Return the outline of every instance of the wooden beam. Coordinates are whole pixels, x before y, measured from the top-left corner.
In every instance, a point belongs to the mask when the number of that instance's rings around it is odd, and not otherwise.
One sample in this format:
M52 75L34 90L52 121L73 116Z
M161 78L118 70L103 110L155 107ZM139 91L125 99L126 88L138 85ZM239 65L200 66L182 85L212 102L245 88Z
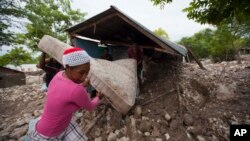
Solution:
M104 21L113 17L117 15L116 13L109 15L97 21L88 23L89 25L82 27L77 29L72 32L68 32L71 34L77 33L83 30L88 28L93 27L98 24Z
M159 48L154 48L154 50L160 52L170 54L175 56L180 55L175 53L170 52L167 50Z
M129 24L135 28L139 31L141 32L149 38L155 42L156 42L160 47L165 46L167 45L161 41L156 37L151 34L150 34L138 25L133 22L128 18L123 15L124 14L118 13L117 15ZM168 46L168 48L163 48L165 49L169 52L171 52L171 54L175 54L177 52Z
M206 70L206 69L202 64L197 58L196 56L195 58L195 56L189 47L186 46L186 47L188 51L189 53L190 51L190 54L199 66L201 69Z
M102 40L101 43L106 44L104 43L108 44L121 45L121 46L130 47L134 44L133 43L123 42L114 41ZM148 49L152 49L157 48L155 46L151 46L137 45L139 47Z
M178 54L174 53L174 54L171 52L170 52L167 50L153 46L147 46L141 45L137 45L137 46L142 48L145 49L154 49L156 51L169 54L174 55L175 56L180 54ZM127 47L130 47L134 44L132 43L119 42L115 41L101 41L102 44L110 44L119 45Z

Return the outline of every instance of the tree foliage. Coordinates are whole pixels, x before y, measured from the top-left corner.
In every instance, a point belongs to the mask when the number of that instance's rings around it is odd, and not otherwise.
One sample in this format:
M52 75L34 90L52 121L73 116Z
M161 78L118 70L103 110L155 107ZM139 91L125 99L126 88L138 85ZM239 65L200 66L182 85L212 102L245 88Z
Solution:
M232 60L236 58L236 54L239 48L243 47L247 42L247 39L241 37L236 34L232 34L232 32L230 28L229 29L227 24L221 24L216 30L206 29L201 31L195 34L191 37L187 37L180 39L182 40L178 43L191 48L195 55L199 57L200 58L206 58L211 57L215 62L222 61L227 61Z
M5 65L10 63L15 65L19 65L23 63L30 63L36 61L34 58L33 60L31 54L22 47L26 47L34 51L38 51L37 45L39 41L45 34L50 35L63 41L66 42L66 38L67 36L64 30L82 19L82 21L85 14L79 11L81 10L72 10L70 4L71 6L71 0L2 0L0 3L1 4L0 8L1 16L0 29L1 33L0 38L0 45L13 42L14 43L11 51L4 55L0 57L1 66ZM25 26L26 32L24 33L18 33L14 34L6 31L12 21L11 20L14 16L17 21L18 17L22 17L28 20ZM21 22L19 20L19 25Z
M238 49L244 45L248 41L250 37L250 4L249 0L239 0L241 1L235 0L192 0L189 4L189 6L182 11L187 12L187 17L196 21L202 24L206 23L214 25L218 28L214 31L205 30L200 32L191 37L184 38L179 42L182 44L188 46L193 49L195 54L200 57L207 57L209 56L216 60L230 60L234 59ZM151 0L155 5L159 5L163 6L167 3L172 2L172 0Z
M191 37L186 37L182 38L180 42L178 43L191 48L195 55L199 57L200 58L205 58L209 56L209 48L213 37L214 31L210 29L206 29L201 31L197 33L196 33Z
M153 2L154 5L160 5L161 7L162 8L163 8L165 4L172 2L172 0L151 0L149 1Z
M16 39L16 43L25 45L34 51L37 51L37 45L39 41L45 34L50 35L62 41L66 42L67 35L66 34L64 30L68 28L77 22L79 22L82 18L82 21L85 14L80 12L80 10L72 10L70 6L70 1L68 0L27 0L27 2L23 11L29 22L26 26L27 33L21 34L17 34Z
M158 28L153 31L156 35L157 35L165 39L169 39L169 37L167 33L164 29L160 28Z
M34 62L34 61L30 53L25 50L21 47L19 48L15 48L11 50L11 51L6 54L2 56L0 56L0 66L4 66L8 64L12 64L16 66L18 66L25 63L30 63Z
M18 27L14 19L17 18L23 17L23 14L21 10L21 0L1 0L0 3L0 47L2 47L4 45L9 45L13 40L13 35L14 35L13 31L11 31L9 30L11 26Z
M196 21L200 23L207 23L215 25L217 25L224 21L225 21L230 18L234 18L240 23L244 23L244 22L249 20L250 18L250 4L249 0L192 0L192 2L190 2L189 7L185 8L184 11L188 13L187 17ZM172 2L172 0L151 0L154 4L155 5L159 5L162 7L166 4Z
M250 16L249 14L250 12L250 4L249 0L193 0L189 5L189 7L185 8L184 11L188 13L188 18L193 19L196 21L200 23L207 23L217 25L226 20L231 18L235 18L239 23L241 23L247 20L249 20Z

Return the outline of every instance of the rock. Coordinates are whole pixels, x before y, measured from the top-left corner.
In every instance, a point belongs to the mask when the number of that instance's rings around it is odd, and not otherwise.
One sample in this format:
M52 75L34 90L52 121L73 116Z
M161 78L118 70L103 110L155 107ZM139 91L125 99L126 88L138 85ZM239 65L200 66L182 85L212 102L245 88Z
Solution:
M164 135L167 141L168 140L170 139L170 135L167 133L165 134Z
M205 138L200 135L199 134L196 138L199 140L197 141L206 141Z
M191 133L186 132L187 137L190 139L193 137L189 134Z
M173 120L170 124L170 129L175 130L176 130L178 126L178 122L175 120Z
M82 117L83 115L83 113L81 112L77 112L75 116L77 119Z
M192 126L194 122L193 117L189 114L185 113L187 114L184 114L183 119L184 124L187 126Z
M139 129L143 132L151 131L152 126L151 122L143 120L142 120L139 127L141 128Z
M169 123L165 120L163 120L158 123L160 124L166 128L167 127L169 127Z
M16 123L16 127L20 127L26 124L27 123L25 119L18 119Z
M142 116L142 120L149 120L149 117Z
M146 136L150 136L150 132L145 132L144 135Z
M136 106L134 112L135 119L136 118L140 118L142 113L142 107L140 106Z
M236 88L230 87L223 84L219 84L219 85L216 91L216 98L220 100L228 100L234 98L235 98L235 94L234 92Z
M153 127L152 136L157 137L159 137L161 135L160 132L159 128L156 126Z
M170 121L171 120L171 116L167 113L165 113L165 116L164 116L167 121Z
M117 137L117 135L115 133L111 132L108 136L107 141L116 141Z
M162 141L164 139L160 138L156 138L155 141Z
M123 136L125 137L123 137L119 139L116 140L118 141L130 141L130 138Z
M219 140L216 136L212 135L212 141L219 141Z
M39 110L35 110L33 113L35 117L38 117L40 114Z
M14 130L11 134L10 136L13 138L17 138L18 139L25 135L28 129L28 126L24 126L19 128L14 129Z
M22 115L26 118L29 117L32 117L32 114L30 113L26 113Z
M101 131L100 128L96 128L94 132L95 137L96 136L100 136L101 135Z
M98 137L97 139L96 137L94 141L102 141L104 139L102 137Z
M1 131L0 134L0 140L7 140L8 136L9 136L9 132L5 131Z
M106 114L106 120L109 121L110 121L112 113L112 110L109 108Z
M193 135L195 135L202 134L203 130L202 126L198 126L194 127L191 126L187 128L187 131Z
M115 130L115 134L117 135L117 138L121 138L123 136L123 132L122 134L121 130Z

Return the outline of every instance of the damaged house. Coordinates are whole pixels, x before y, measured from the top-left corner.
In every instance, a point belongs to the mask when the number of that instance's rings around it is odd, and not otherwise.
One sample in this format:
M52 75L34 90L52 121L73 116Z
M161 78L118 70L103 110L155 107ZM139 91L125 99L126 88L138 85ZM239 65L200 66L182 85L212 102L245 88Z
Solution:
M113 60L128 58L127 51L131 45L135 44L143 49L145 55L154 59L167 58L174 58L181 61L183 56L185 57L187 53L187 49L183 47L168 40L162 38L156 35L148 29L113 6L112 5L109 9L85 21L67 29L66 30L71 40L71 44L75 46L83 48L93 57L97 58L101 58L104 52L105 48L108 49L108 53L112 56Z
M26 77L24 72L19 71L4 67L0 66L0 88L4 88L13 86L18 85L25 85L26 83Z

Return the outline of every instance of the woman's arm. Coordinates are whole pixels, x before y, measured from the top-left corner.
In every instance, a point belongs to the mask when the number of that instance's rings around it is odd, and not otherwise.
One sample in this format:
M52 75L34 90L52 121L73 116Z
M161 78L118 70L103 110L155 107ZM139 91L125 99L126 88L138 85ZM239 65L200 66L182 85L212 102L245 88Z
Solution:
M46 53L42 52L39 63L37 66L37 67L42 69L46 72L53 73L57 73L57 72L61 70L52 66L47 65L52 61L51 59L53 58L46 59Z
M102 94L99 92L97 92L97 96L92 99L90 97L85 89L86 88L84 88L80 85L79 85L81 88L78 87L74 92L74 94L72 94L71 99L72 101L80 107L86 109L87 111L91 111L95 108L96 108L100 100Z

